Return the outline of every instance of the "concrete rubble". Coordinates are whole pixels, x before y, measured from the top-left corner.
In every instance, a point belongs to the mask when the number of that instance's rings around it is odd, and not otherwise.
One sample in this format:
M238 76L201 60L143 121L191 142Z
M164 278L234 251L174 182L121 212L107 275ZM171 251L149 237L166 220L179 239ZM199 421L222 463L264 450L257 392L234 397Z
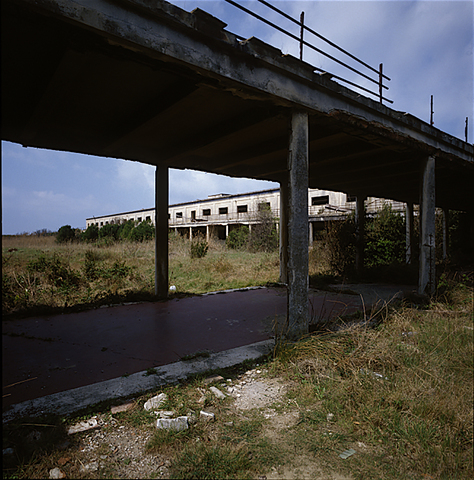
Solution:
M149 399L144 405L145 410L149 411L152 410L157 410L167 401L168 397L165 393L162 393L158 395Z
M169 419L163 419L161 418L157 420L156 427L159 429L165 429L169 430L180 431L185 430L189 428L188 420L188 416L180 416L180 417Z
M85 431L96 428L100 427L96 418L92 418L90 419L86 420L78 423L70 427L69 428L67 433L69 435Z
M210 389L210 390L217 398L221 399L225 399L226 397L226 395L220 390L216 387L211 386Z

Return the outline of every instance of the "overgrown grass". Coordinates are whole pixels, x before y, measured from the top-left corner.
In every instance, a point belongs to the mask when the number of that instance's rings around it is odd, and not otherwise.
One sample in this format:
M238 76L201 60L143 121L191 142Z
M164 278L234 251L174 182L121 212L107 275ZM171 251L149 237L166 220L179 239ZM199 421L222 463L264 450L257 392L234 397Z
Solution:
M291 440L302 449L316 454L329 465L337 463L338 453L353 447L358 453L339 465L357 478L470 478L474 477L473 462L473 325L472 289L458 285L450 295L458 300L450 304L439 302L422 311L406 307L391 311L377 329L353 328L339 333L312 337L280 352L273 365L275 372L297 380L290 395L300 407L300 422L292 429ZM333 414L334 422L328 422L327 414Z
M17 313L32 314L71 307L76 308L129 301L154 300L154 242L117 242L77 243L57 244L53 237L10 236L2 238L2 314ZM196 294L212 291L258 285L277 281L279 273L278 253L252 253L225 249L224 243L213 240L209 242L209 250L205 258L191 258L190 241L173 234L170 238L170 285L176 286L176 294Z

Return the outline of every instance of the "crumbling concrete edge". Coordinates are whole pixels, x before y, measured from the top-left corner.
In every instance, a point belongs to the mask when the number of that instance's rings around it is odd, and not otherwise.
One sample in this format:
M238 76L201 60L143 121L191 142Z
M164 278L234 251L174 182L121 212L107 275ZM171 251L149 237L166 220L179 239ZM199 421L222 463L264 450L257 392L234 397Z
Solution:
M152 390L167 384L175 383L192 375L214 370L238 365L247 360L256 360L270 353L274 347L274 340L272 339L212 354L206 358L199 358L188 361L180 361L160 367L155 367L156 373L150 375L144 371L77 388L12 405L10 409L3 413L1 422L6 423L21 417L49 414L66 415L101 402L130 396L138 393Z

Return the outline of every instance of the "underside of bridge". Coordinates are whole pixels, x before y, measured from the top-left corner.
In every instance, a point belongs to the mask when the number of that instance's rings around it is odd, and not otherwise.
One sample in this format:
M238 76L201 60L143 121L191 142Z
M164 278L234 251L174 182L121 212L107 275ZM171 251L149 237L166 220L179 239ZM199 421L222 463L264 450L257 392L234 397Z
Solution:
M340 86L327 75L316 74L311 66L253 38L243 41L225 30L225 23L199 10L189 13L165 2L144 0L98 1L38 0L3 0L2 5L2 139L30 146L138 161L164 168L186 168L232 176L271 180L286 186L290 181L289 144L296 112L307 117L308 180L304 186L344 192L361 197L374 196L418 204L427 157L436 159L433 168L437 206L454 210L472 210L474 206L470 193L474 180L473 147L409 115L395 111Z

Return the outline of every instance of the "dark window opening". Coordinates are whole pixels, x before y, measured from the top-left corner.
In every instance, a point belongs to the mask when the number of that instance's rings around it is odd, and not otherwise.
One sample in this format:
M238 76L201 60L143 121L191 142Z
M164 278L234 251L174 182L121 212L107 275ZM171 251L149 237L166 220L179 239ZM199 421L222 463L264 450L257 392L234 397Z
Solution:
M228 212L228 207L220 207L219 210L219 214L227 214Z
M247 213L248 209L247 205L238 205L237 208L237 212L240 213Z
M196 211L191 211L191 220L195 220L196 218Z
M210 216L211 214L211 209L203 209L202 211L202 215L205 216Z
M329 204L329 195L325 195L323 196L312 197L311 200L311 205L313 206L320 205L324 205Z
M182 212L176 212L176 218L182 218L183 216Z
M138 217L137 220L139 222L143 221L142 220L142 217Z
M150 216L146 216L145 222L146 221L151 221L151 217ZM168 213L168 218L170 218L170 216Z
M258 210L261 211L270 211L271 207L270 206L270 202L262 202L258 204Z

